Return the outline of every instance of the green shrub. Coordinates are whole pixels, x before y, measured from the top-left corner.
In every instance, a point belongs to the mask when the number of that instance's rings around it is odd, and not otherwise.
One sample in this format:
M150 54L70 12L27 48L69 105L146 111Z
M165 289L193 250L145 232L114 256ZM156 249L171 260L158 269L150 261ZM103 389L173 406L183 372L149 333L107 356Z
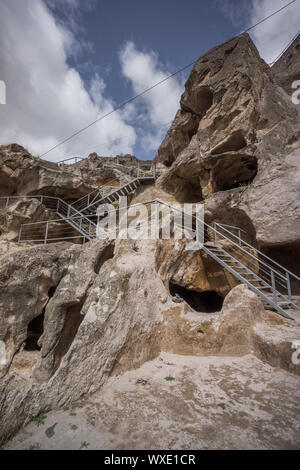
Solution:
M82 441L80 446L80 450L81 450L88 447L89 445L89 443L85 441Z
M40 414L33 418L32 419L32 423L33 421L36 425L37 426L43 425L45 421L46 417L47 416L42 413L40 413Z
M68 268L64 268L61 275L62 278L66 276L69 272Z

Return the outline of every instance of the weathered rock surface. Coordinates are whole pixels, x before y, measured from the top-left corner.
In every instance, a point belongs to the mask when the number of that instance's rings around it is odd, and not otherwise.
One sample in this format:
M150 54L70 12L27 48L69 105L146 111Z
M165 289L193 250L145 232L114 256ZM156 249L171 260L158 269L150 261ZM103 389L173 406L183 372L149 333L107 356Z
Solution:
M77 400L98 390L112 377L138 367L163 352L199 356L246 356L260 371L262 362L285 369L292 384L300 372L299 365L292 362L292 342L299 337L299 321L285 320L274 312L265 310L262 301L244 285L238 285L231 275L200 251L187 251L185 242L170 240L157 241L109 240L97 239L84 245L65 243L28 246L15 244L20 223L54 218L41 201L20 199L6 207L0 204L0 368L0 443L4 442L22 426L41 413L71 405ZM210 51L198 60L187 82L180 109L157 155L160 176L156 185L140 188L133 196L134 203L160 198L170 202L204 202L206 222L235 225L243 230L245 240L262 247L269 255L299 274L300 232L300 155L299 151L300 123L297 109L284 89L285 80L268 67L260 57L248 35L243 34ZM116 177L135 175L136 158L130 155L104 158L94 154L76 164L62 166L33 157L17 144L0 147L0 196L37 195L55 196L71 202ZM231 241L218 241L230 254L234 249ZM294 74L297 61L294 53L287 74ZM252 257L251 271L258 273L257 259ZM168 220L163 212L162 225ZM276 439L278 446L285 440ZM288 445L294 446L294 436Z
M78 450L83 442L87 442L89 450L168 449L198 450L211 449L249 449L299 449L299 378L283 370L274 368L251 355L240 357L211 356L201 357L173 354L162 352L159 357L146 363L140 368L129 371L117 377L111 377L101 390L88 397L84 397L72 406L62 410L54 410L45 416L44 424L38 426L33 422L20 431L4 448L8 450L30 449L35 450ZM173 377L174 381L166 381L167 376Z
M59 164L31 156L24 148L16 144L4 146L0 146L0 197L15 195L31 195L38 194L63 198L67 202L72 202L87 194L98 187L124 174L130 173L130 167L134 167L138 161L134 156L129 155L113 157L101 157L94 153L90 154L88 158L73 164Z
M49 300L51 293L59 283L63 275L63 270L68 268L76 255L77 246L63 243L59 245L35 246L25 250L18 251L1 256L0 277L0 339L5 342L6 352L6 363L0 367L1 375L6 373L14 356L26 339L28 335L27 329L30 322L42 313Z
M108 377L139 366L144 362L157 356L161 350L195 355L256 353L255 348L253 328L258 323L279 327L285 323L277 314L265 311L260 300L244 286L237 286L226 296L221 313L212 314L197 314L184 302L180 304L173 303L169 293L156 271L156 243L138 242L138 252L132 249L132 242L124 240L117 243L113 258L108 242L95 241L83 246L71 246L67 244L56 244L19 251L2 257L2 305L6 305L6 313L2 315L1 338L7 346L8 362L2 370L6 372L14 354L15 358L9 370L0 382L0 416L1 442L12 434L23 424L41 412L71 404L85 394L94 392L106 382ZM34 360L26 374L22 374L22 349L16 354L17 350L26 339L28 322L46 308L42 335L37 339L42 351L35 352ZM26 258L31 260L27 271L23 271ZM56 288L49 301L49 290L51 286ZM28 355L23 358L28 366Z
M53 219L54 217L53 211L47 209L41 201L37 199L21 199L17 198L15 199L11 199L10 203L7 208L0 207L0 240L3 239L10 241L18 241L20 228L21 224L39 222Z
M224 297L227 295L232 288L239 284L236 278L218 263L200 249L196 250L187 250L185 241L171 239L158 243L157 262L157 270L165 283L166 287L171 283L185 288L192 291L201 292L208 292L213 291ZM248 258L241 253L236 253L233 245L226 241L220 241L219 245L229 253L234 255L237 259L250 268L252 272L259 273L258 264L255 258L250 262Z
M300 33L290 46L284 53L277 61L272 68L272 72L274 75L277 82L286 92L290 97L295 90L292 87L293 82L300 79L300 62L299 58L300 52Z
M210 213L210 219L218 220L220 213L230 224L232 213L240 213L255 230L257 241L262 245L293 243L299 241L300 225L300 123L297 107L278 84L272 71L260 57L249 36L243 34L211 50L197 61L186 84L181 100L181 108L158 151L156 160L170 166L158 181L158 185L184 202L204 201ZM299 56L294 55L292 69L296 70L299 63ZM191 122L191 116L198 121L198 126L187 126L186 122ZM185 138L180 137L185 132ZM214 212L214 206L219 214Z

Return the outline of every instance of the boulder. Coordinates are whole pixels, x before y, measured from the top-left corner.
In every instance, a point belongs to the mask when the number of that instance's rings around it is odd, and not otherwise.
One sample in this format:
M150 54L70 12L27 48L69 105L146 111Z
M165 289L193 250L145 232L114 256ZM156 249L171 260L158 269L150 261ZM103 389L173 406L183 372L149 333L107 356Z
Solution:
M297 108L275 78L276 64L272 69L261 59L255 46L247 34L242 34L211 50L197 61L185 85L185 91L181 98L181 107L157 153L156 161L166 165L166 170L157 182L157 186L174 195L181 202L203 201L209 210L211 220L218 220L217 214L222 208L222 218L230 225L232 213L240 213L253 226L259 245L294 243L299 242L300 224L300 183L300 122ZM297 69L300 55L293 57L292 70ZM199 125L188 127L192 115ZM212 207L216 208L215 214Z

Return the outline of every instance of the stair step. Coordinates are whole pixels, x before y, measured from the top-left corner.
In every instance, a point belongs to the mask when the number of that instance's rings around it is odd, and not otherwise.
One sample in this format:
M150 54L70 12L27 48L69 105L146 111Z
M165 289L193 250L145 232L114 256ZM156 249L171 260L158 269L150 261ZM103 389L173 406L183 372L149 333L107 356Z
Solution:
M248 273L246 273L242 276L245 278L247 277L245 276L250 276L250 278L245 279L249 281L251 280L257 282L259 282L259 278L258 280L256 276L255 278L255 276Z

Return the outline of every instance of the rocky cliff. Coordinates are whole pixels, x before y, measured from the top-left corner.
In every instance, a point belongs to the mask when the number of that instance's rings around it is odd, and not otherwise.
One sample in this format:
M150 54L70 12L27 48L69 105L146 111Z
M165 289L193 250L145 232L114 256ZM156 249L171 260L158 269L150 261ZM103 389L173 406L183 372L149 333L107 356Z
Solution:
M18 231L21 223L53 219L56 215L36 195L58 197L70 203L120 176L127 178L134 177L138 161L134 156L99 157L96 153L73 165L59 165L32 156L16 143L0 147L0 193L3 203L0 210L0 344L6 355L0 361L0 443L4 442L22 426L41 413L66 406L100 389L109 379L158 356L161 351L174 354L201 356L254 356L271 367L284 369L289 374L299 375L299 366L291 361L291 343L300 336L300 325L296 312L294 321L284 319L273 311L267 310L258 296L235 278L219 263L200 250L188 251L184 240L94 240L81 245L65 241L48 244L18 244ZM159 198L171 203L200 202L205 205L205 221L234 225L244 231L245 239L300 276L300 120L298 112L289 95L289 80L296 78L299 63L297 41L271 70L262 60L248 35L243 34L211 50L197 61L187 81L178 112L156 156L158 177L155 183L135 190L130 198L132 204ZM255 258L251 270L258 275L260 269ZM7 204L7 197L28 196ZM227 241L227 252L232 254L232 245Z
M280 245L282 258L294 268L289 253L293 252L293 258L299 259L300 209L299 203L300 197L300 123L297 106L291 102L291 85L299 70L298 38L271 70L260 57L256 48L246 33L211 50L197 61L185 86L185 91L181 98L181 107L157 153L156 160L164 165L165 171L158 183L163 189L174 194L179 200L204 201L207 221L225 222L229 220L235 221L248 232L254 230L256 239L261 248L277 257ZM283 66L288 60L290 67ZM295 268L300 269L297 260Z

